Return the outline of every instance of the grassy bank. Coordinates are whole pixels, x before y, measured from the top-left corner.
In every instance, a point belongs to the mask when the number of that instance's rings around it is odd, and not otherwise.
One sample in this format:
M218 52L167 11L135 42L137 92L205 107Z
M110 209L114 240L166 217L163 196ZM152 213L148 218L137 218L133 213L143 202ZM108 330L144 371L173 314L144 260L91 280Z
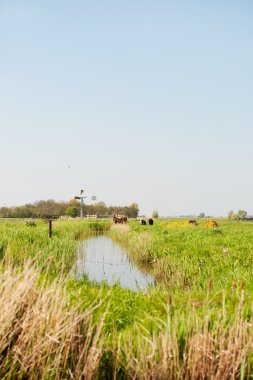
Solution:
M48 225L44 222L36 222L35 226L28 225L23 221L4 221L0 222L1 285L0 296L4 310L1 316L1 339L0 374L2 378L80 379L85 378L154 379L177 378L215 379L252 378L252 360L253 336L251 332L253 324L253 290L252 286L253 256L253 224L221 221L218 228L208 228L203 219L197 228L181 221L161 221L152 226L141 226L134 221L125 226L111 228L108 221L55 221L53 227L53 238L48 238ZM129 254L139 267L155 275L157 286L139 294L116 285L110 288L105 284L90 283L87 278L76 280L70 274L76 259L76 249L80 240L103 230L129 250Z

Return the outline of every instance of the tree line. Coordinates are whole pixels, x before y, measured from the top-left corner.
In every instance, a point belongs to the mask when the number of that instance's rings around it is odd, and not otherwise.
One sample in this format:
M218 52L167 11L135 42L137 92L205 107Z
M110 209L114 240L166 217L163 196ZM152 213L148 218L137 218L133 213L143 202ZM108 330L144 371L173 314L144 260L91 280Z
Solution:
M237 213L232 210L228 212L228 219L233 220L245 219L247 216L247 211L243 210L238 210L238 212Z
M73 217L78 217L80 214L80 206L78 200L72 199L67 202L58 202L54 200L51 199L47 200L41 200L30 204L26 204L21 206L3 207L0 208L0 218L39 218L49 216L53 216L57 217L66 215ZM139 208L137 203L133 203L128 206L108 206L103 202L98 202L92 205L83 205L83 216L92 215L97 215L97 217L110 217L116 214L125 215L131 218L135 218L138 216Z

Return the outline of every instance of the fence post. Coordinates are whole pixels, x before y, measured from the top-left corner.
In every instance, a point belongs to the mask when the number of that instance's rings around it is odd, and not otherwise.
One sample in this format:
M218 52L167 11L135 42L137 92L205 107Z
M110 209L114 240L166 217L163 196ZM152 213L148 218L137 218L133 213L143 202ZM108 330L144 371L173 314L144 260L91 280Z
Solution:
M53 220L49 219L49 236L51 239L52 235L52 221Z

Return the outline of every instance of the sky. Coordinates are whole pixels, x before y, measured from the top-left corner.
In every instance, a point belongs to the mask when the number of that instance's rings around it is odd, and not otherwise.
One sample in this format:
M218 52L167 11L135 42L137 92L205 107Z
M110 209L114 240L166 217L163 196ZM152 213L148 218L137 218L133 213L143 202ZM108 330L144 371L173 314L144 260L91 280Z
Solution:
M38 0L0 0L0 206L20 205L43 199L68 200L84 189L87 196L95 195L108 205L129 205L133 202L138 203L141 214L149 215L157 208L160 216L202 213L216 216L226 215L229 210L245 209L253 215L253 179L251 170L253 159L253 5L252 1L132 0L125 1L97 0L92 1ZM86 203L93 203L87 198Z

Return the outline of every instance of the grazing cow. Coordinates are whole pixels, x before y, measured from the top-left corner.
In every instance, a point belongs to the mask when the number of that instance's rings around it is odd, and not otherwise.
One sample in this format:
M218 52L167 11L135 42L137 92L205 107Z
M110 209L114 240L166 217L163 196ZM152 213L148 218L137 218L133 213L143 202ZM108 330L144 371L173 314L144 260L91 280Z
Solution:
M153 219L151 218L150 217L148 221L149 225L153 225L154 223Z
M114 223L116 224L120 224L127 223L127 217L125 216L117 215L119 216L114 215L113 218Z
M115 224L123 224L123 218L119 216L114 215L113 220Z
M188 224L198 226L198 224L196 220L190 220L189 219Z
M143 219L141 219L140 222L141 225L146 225L146 221Z

